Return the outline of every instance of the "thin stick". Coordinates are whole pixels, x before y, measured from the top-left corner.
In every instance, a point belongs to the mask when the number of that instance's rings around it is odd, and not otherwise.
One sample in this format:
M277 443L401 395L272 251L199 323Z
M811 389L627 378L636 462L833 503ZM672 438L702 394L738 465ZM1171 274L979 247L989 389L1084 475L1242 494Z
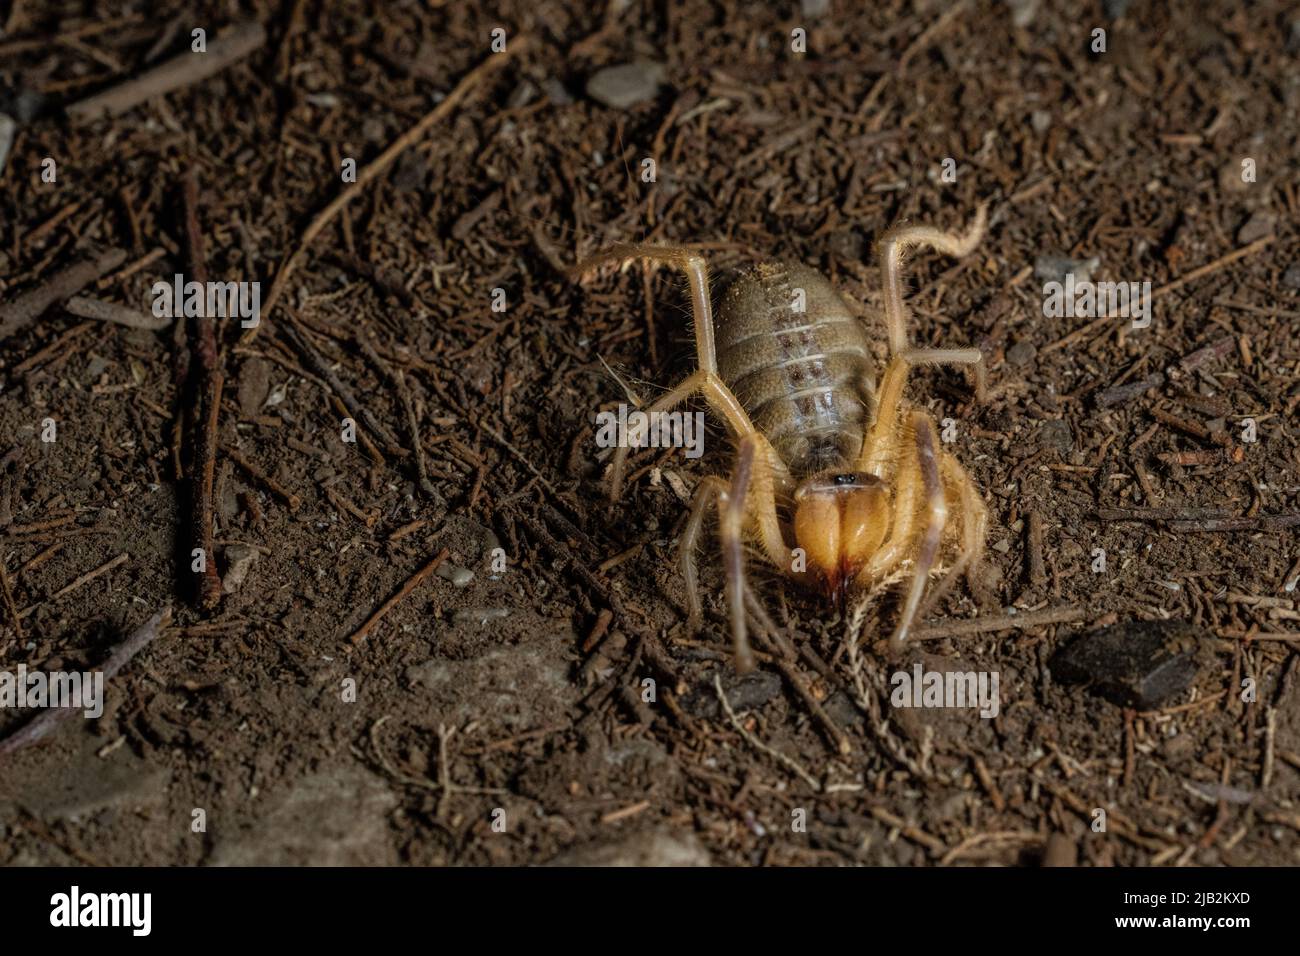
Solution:
M403 600L426 578L438 568L449 555L449 550L445 547L431 561L413 575L396 594L389 598L349 639L352 646L357 646L361 643L388 612Z
M71 105L65 110L73 123L84 123L105 117L117 116L148 100L195 83L223 70L261 47L267 38L264 28L258 22L244 22L208 42L205 53L186 52L170 59L145 73Z
M100 669L106 681L113 677L137 654L159 636L160 631L170 623L171 607L164 607L115 648ZM76 707L61 707L46 710L20 729L0 742L0 757L37 743L48 737L58 724L79 712Z
M111 248L100 252L95 258L77 263L56 273L40 286L25 293L0 310L0 342L33 322L53 304L75 295L91 283L120 266L127 258L126 250Z
M50 596L45 600L51 602L71 593L84 585L115 568L129 559L129 554L124 552L108 562L95 569L80 576L66 586ZM20 617L25 618L32 615L42 602L28 607L19 612Z
M1150 296L1153 300L1188 283L1220 269L1263 248L1273 242L1276 236L1269 235L1192 271L1155 290Z
M383 173L404 151L422 138L434 126L443 120L493 71L504 65L515 54L526 48L527 39L510 39L506 51L491 54L481 63L469 72L448 95L414 125L390 144L375 160L359 171L355 182L351 183L313 219L304 232L296 248L281 264L262 309L263 318L268 317L284 291L286 283L305 255L312 242L345 206L363 192L368 184ZM256 334L261 323L245 331L241 344L247 344Z
M238 450L227 444L222 444L222 450L225 455L256 481L264 485L275 495L285 501L291 512L295 512L301 505L300 497L287 490L284 486L263 472L244 457Z
M220 603L223 589L216 565L214 538L214 507L213 496L218 427L224 377L220 369L214 316L199 316L194 319L197 338L194 350L199 359L200 416L196 416L194 431L194 473L192 477L192 541L203 550L204 567L195 592L197 607L210 612ZM192 278L201 284L208 279L204 237L198 215L199 201L197 171L192 166L183 183L183 207Z
M328 383L330 387L344 404L352 417L361 421L370 432L380 439L391 453L405 455L405 451L366 406L362 405L350 388L342 381L293 321L281 328L311 367L312 371Z
M1055 607L1028 613L979 618L929 626L921 629L915 635L916 639L929 640L1011 630L1025 630L1037 627L1063 623L1071 623L1083 620L1088 616L1088 610L1075 606Z
M25 636L21 623L21 619L13 597L10 581L4 563L4 556L0 553L0 588L2 588L5 607L20 644L25 642Z
M74 295L65 305L67 311L79 317L111 322L131 328L158 331L166 328L171 324L169 319L165 317L161 318L127 307L97 299Z

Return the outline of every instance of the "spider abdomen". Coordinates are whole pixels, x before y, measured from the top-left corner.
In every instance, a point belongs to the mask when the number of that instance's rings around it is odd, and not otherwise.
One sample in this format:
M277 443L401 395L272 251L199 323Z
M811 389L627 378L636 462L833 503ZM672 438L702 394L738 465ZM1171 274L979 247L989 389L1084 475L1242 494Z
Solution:
M830 283L813 269L797 264L765 263L741 275L731 284L716 314L716 349L720 375L746 409L756 428L768 438L795 478L848 468L860 452L866 427L875 411L873 364L865 328Z

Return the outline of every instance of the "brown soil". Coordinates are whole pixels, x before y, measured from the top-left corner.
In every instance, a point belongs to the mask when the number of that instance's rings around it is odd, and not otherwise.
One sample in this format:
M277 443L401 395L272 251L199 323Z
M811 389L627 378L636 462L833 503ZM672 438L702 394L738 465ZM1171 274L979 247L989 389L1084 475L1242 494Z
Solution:
M209 276L270 283L313 219L339 191L342 158L364 169L484 60L497 25L519 45L313 240L254 338L229 321L216 326L224 382L213 500L218 573L228 574L236 544L258 550L244 583L210 612L195 607L192 429L176 420L203 387L200 340L78 319L57 306L0 344L0 554L23 625L0 613L2 668L85 669L160 606L175 605L174 625L111 682L103 719L70 721L47 743L0 759L0 864L712 862L716 864L1029 864L1300 863L1300 690L1294 638L1296 529L1264 517L1300 512L1294 414L1300 399L1299 27L1288 3L1132 3L1117 21L1093 4L1043 3L1023 27L1000 2L847 4L807 17L796 4L543 2L265 5L266 44L238 65L109 120L76 126L60 108L188 49L191 28L229 25L231 5L103 3L23 3L0 44L0 109L23 120L0 180L0 303L8 303L98 247L119 246L146 265L84 294L146 308L152 283L192 269L181 198L192 173ZM700 242L719 278L762 257L812 264L870 316L880 305L872 239L901 219L960 229L987 200L993 226L978 253L960 262L922 253L908 266L919 341L981 347L992 393L980 406L954 369L916 374L910 399L959 427L952 449L984 492L992 516L981 602L960 587L932 612L922 650L891 662L883 645L898 606L891 592L871 604L858 668L845 652L846 625L828 604L755 567L764 604L801 656L740 677L732 668L714 535L701 556L707 624L690 635L675 554L694 484L732 461L720 430L697 462L670 451L635 454L629 491L610 509L592 419L624 398L614 374L647 395L690 370L688 302L676 275L633 268L575 283L560 270L615 241ZM1192 685L1150 712L1134 712L1050 676L1052 653L1098 625L1167 618L1189 621L1202 637ZM1043 317L1041 257L1098 258L1097 278L1153 284L1153 325ZM1002 713L891 709L887 679L919 658L929 669L998 671ZM667 64L660 92L626 109L594 103L584 85L599 68L642 59ZM393 441L361 422L362 443L343 442L334 389L292 341L294 327ZM1006 614L1063 609L1064 623L941 637L932 630ZM443 548L449 556L354 643L349 638ZM398 371L427 456L428 488L420 485ZM228 447L302 502L296 510L236 462ZM60 596L66 586L124 553L127 559ZM807 55L790 52L793 28L807 29ZM1028 532L1031 513L1044 526L1039 556ZM1106 28L1106 53L1089 51L1093 28ZM1241 442L1243 417L1257 422L1258 442ZM642 158L657 159L656 182L641 181ZM57 160L57 183L41 181L44 157ZM1185 508L1222 508L1218 525ZM29 719L1 713L0 734ZM718 678L737 721L719 708Z

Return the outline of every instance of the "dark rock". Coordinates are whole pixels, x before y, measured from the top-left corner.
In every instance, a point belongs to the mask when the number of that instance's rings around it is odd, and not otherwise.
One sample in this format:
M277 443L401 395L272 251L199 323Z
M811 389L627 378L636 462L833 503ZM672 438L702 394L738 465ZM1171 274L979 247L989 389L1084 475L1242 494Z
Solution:
M1110 626L1085 635L1058 651L1051 660L1052 677L1062 683L1085 683L1089 690L1119 705L1145 710L1155 709L1187 689L1196 676L1206 644L1203 632L1189 623L1181 621L1133 621Z
M1282 284L1286 287L1292 289L1300 289L1300 262L1296 262L1289 266L1282 276Z
M1042 447L1053 449L1064 454L1073 448L1074 442L1072 431L1068 423L1063 420L1048 420L1043 423L1038 432L1037 437L1038 444Z

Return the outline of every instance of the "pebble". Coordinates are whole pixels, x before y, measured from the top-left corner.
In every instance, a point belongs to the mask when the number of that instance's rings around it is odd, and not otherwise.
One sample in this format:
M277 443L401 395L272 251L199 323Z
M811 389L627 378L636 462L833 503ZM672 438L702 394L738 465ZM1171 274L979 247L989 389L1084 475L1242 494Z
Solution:
M664 65L646 60L603 68L591 76L585 86L588 96L606 106L617 109L626 109L653 98L666 80L666 71Z
M573 98L561 80L550 77L542 81L541 88L550 103L555 106L566 106L573 103Z
M1057 652L1050 661L1053 678L1064 684L1081 683L1088 685L1087 689L1119 705L1144 710L1157 709L1189 687L1198 673L1201 652L1207 646L1203 632L1187 621L1127 621L1088 633Z
M710 854L693 833L688 831L674 832L666 828L639 833L615 842L607 841L594 842L569 849L549 862L547 866L588 867L708 867L711 863Z
M476 608L464 609L454 612L452 619L453 624L485 624L489 621L507 618L511 613L509 608Z
M1039 0L1008 0L1007 4L1010 10L1013 25L1018 28L1028 27L1035 17L1039 6Z
M1276 218L1272 213L1265 211L1257 211L1250 218L1239 230L1237 234L1237 242L1244 244L1250 243L1275 233Z
M1300 289L1300 261L1297 261L1288 267L1282 277L1282 284L1288 288L1295 289Z
M1064 453L1068 452L1073 448L1074 439L1070 425L1065 420L1048 420L1043 423L1038 432L1037 439L1040 446Z
M1067 274L1072 274L1076 283L1090 281L1094 270L1098 268L1101 259L1095 257L1084 259L1075 259L1059 256L1043 255L1035 260L1035 276L1042 282L1054 281L1064 283Z
M455 587L462 588L468 585L474 577L474 572L466 568L445 563L438 567L437 574L452 583Z
M256 549L246 545L233 544L228 546L223 550L226 563L226 571L222 580L223 592L229 594L236 592L244 583L251 568L261 554Z
M241 414L246 418L251 418L257 415L269 396L271 367L268 361L254 356L241 364L237 396Z
M1031 342L1023 341L1014 344L1006 352L1006 361L1014 366L1023 367L1030 365L1036 356L1036 348Z

